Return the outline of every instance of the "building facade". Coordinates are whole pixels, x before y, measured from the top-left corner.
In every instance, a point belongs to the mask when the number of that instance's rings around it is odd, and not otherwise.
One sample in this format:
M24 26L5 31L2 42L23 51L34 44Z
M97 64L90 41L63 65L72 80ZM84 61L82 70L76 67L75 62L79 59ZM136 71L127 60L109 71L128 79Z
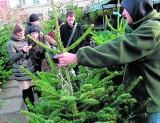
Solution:
M12 14L12 15L16 16L14 15L20 16L20 19L24 18L24 19L28 18L30 14L34 13L39 15L39 16L42 20L46 20L49 19L49 11L52 11L52 6L51 8L50 0L8 0L8 1ZM65 8L63 7L70 3L73 3L73 5L79 5L77 6L84 8L82 9L86 9L86 8L88 5L93 3L93 4L102 0L54 0L54 2L58 8L59 7Z
M0 0L0 20L6 19L7 15L9 11L9 7L8 2L7 0Z

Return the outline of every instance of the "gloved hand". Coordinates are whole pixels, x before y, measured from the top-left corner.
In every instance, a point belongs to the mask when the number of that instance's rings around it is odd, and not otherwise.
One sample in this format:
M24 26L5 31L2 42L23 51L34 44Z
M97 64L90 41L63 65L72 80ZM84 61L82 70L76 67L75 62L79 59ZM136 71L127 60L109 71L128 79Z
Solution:
M37 53L40 51L41 47L36 44L37 45L35 45L32 47L36 54Z
M44 59L45 57L45 50L42 48L41 47L37 54L40 59Z

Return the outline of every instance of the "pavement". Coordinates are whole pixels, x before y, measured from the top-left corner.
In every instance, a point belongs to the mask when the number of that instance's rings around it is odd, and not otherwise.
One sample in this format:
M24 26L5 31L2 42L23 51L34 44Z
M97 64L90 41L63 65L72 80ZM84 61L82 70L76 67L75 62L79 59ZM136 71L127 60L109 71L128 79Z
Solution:
M22 110L27 110L24 102L22 98L22 90L20 89L17 81L12 79L12 77L8 80L7 85L6 83L2 89L2 100L4 100L4 104L3 102L0 106L0 123L25 123L27 122L26 117L26 116L21 115L20 112Z

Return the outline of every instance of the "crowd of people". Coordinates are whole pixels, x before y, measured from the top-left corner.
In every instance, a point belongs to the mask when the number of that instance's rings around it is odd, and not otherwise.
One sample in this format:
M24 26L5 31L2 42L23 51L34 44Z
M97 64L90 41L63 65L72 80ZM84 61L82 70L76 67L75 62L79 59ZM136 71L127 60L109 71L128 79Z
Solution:
M49 64L49 62L45 55L46 51L46 50L41 47L32 40L30 38L26 38L28 34L38 41L52 48L52 46L57 47L55 35L52 31L47 34L49 35L44 35L42 30L40 29L39 24L39 18L37 14L31 14L29 17L29 21L27 24L26 29L23 24L19 23L17 23L14 27L12 34L12 36L9 41L7 47L9 54L10 57L13 62L14 78L16 80L19 82L19 85L22 90L22 95L23 99L26 104L26 98L29 98L30 102L34 105L35 100L34 97L34 93L37 92L39 97L42 96L40 92L35 91L35 86L32 82L32 81L31 77L30 77L23 72L22 73L21 67L23 67L35 74L36 74L37 71L47 72L51 72L51 68ZM82 28L78 28L81 26L80 25L79 23L77 27L74 27L75 23L75 13L72 11L68 11L66 15L66 23L63 23L63 20L60 18L58 18L58 24L61 31L61 38L65 48L66 43L69 39L69 36L72 34L72 37L70 38L70 42L68 46L72 45L82 34ZM72 30L72 28L76 28L73 35ZM55 28L56 27L52 28L55 29ZM62 33L66 32L65 33L65 34Z
M107 67L109 66L125 64L125 72L123 82L126 87L130 86L132 82L140 76L144 79L137 85L132 95L136 98L139 105L143 105L143 103L146 99L151 98L151 103L150 101L145 110L148 114L147 118L141 118L134 121L141 123L160 123L160 95L159 91L160 85L160 33L160 15L153 7L153 0L122 0L121 5L124 9L122 15L127 21L129 25L133 28L133 32L119 36L113 40L102 44L93 48L80 44L69 52L68 52L54 56L59 60L60 65L65 67L69 65L70 63L75 62L80 65L98 68ZM33 85L30 77L23 73L20 68L23 66L32 72L41 71L45 71L50 72L48 63L46 58L44 54L45 50L30 40L26 40L24 27L20 24L16 24L14 28L12 37L8 44L8 49L10 56L13 62L14 74L16 80L19 81L19 84L22 89L24 102L27 96L31 100L29 101L34 102L32 89ZM64 24L62 21L59 23L60 33L61 39L65 48L73 44L83 33L83 29L81 25L75 22L76 17L74 11L68 11L66 14L66 21ZM56 39L54 38L54 34L49 33L48 36L41 35L41 31L37 25L38 17L36 14L32 14L29 18L29 23L26 29L28 34L29 34L41 42L49 46L52 44L56 46ZM30 55L31 51L34 55L34 61L31 59ZM44 66L48 66L45 68L43 68L43 60L46 61ZM41 59L41 61L37 59Z

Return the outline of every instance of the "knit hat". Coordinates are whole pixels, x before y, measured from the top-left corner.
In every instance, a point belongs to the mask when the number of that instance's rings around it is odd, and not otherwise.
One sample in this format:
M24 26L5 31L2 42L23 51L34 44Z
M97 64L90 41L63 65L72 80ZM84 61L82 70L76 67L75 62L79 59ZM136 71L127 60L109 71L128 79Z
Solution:
M29 18L29 22L34 22L39 20L39 18L37 14L31 14Z
M36 25L33 25L33 23L30 27L29 33L31 34L33 32L38 32L39 33L40 32L40 28Z

